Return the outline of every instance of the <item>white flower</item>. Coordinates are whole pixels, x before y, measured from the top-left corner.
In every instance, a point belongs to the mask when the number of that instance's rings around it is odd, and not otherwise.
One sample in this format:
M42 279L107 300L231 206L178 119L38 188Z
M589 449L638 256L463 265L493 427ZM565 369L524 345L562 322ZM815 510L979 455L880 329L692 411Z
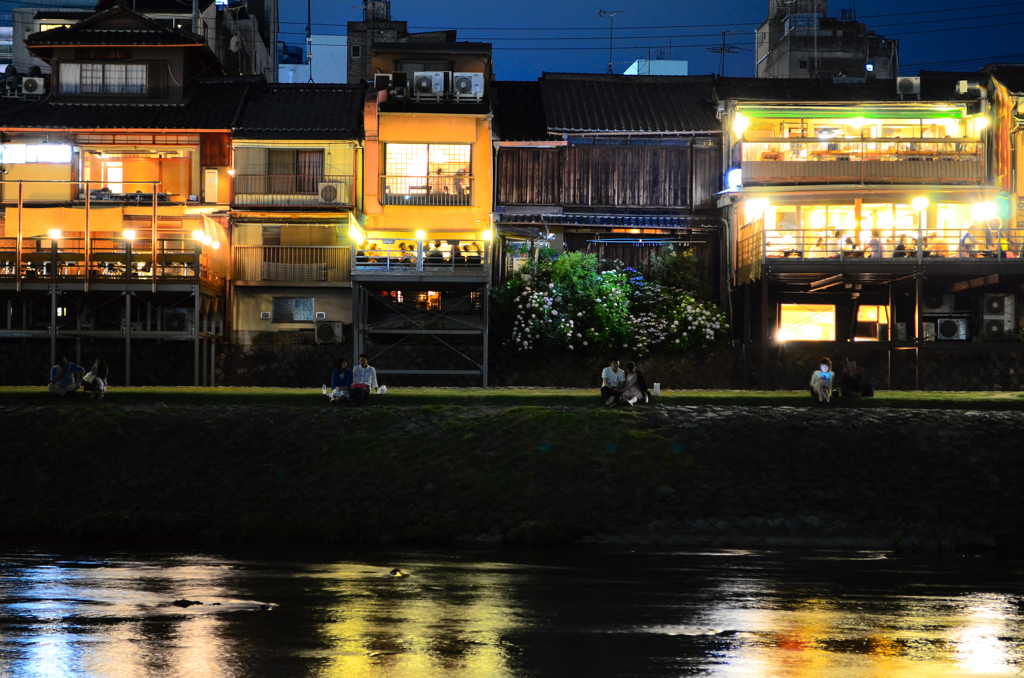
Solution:
M549 283L549 288L553 288L555 287L554 283Z
M578 312L578 316L576 317L581 317L583 316L583 312Z
M552 315L557 316L559 315L557 310L553 310L551 311Z
M569 345L568 348L569 350L573 350L573 346L571 345Z
M675 342L676 344L680 343L680 339L676 339Z
M586 346L588 345L588 342L587 341L583 341L583 345Z

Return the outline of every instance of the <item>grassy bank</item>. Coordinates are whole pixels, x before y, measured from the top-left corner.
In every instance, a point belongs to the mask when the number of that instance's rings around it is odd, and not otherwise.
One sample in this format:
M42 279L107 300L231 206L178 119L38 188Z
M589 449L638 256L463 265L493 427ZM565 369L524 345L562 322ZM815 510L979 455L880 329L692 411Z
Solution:
M370 397L372 405L409 406L441 405L513 407L524 406L599 407L597 390L516 387L512 388L392 388L382 397ZM131 388L112 388L101 405L155 404L178 405L260 405L293 407L328 406L319 389L269 388L251 388L135 387ZM990 410L1024 411L1024 392L879 391L874 398L834 399L833 407ZM656 400L657 404L683 406L690 405L792 407L818 407L817 403L804 391L681 390L664 392ZM42 387L0 387L0 405L19 406L59 405L66 406L88 402L88 395L78 394L61 400Z

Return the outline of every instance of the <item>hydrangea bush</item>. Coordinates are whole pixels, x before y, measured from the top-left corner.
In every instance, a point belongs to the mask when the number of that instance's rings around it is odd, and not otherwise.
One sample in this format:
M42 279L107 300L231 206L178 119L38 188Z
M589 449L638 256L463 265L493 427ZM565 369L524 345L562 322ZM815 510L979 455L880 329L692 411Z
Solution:
M503 287L495 291L495 305L500 316L503 312L511 328L504 343L519 352L564 348L570 350L628 352L641 356L657 351L682 351L698 347L705 348L722 343L729 335L723 312L714 305L700 300L691 292L649 280L633 269L599 271L596 256L579 253L568 253L558 256L547 255L525 272L519 272Z

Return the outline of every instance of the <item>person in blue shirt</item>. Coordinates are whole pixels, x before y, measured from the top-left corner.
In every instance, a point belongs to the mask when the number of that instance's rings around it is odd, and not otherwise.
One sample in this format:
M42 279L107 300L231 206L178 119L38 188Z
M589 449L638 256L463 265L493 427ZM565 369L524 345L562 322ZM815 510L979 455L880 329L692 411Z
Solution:
M832 361L827 357L822 357L819 368L813 373L810 384L810 391L812 396L817 396L820 401L830 405L830 400L831 394L835 386L835 376L832 369Z
M332 375L331 382L332 390L330 394L330 401L332 404L343 400L348 400L349 392L352 382L352 372L348 367L347 361L343 358L338 361L337 366Z
M77 390L80 386L85 372L84 368L68 361L66 357L61 356L57 364L51 368L50 376L50 380L47 386L48 390L61 397L70 392Z

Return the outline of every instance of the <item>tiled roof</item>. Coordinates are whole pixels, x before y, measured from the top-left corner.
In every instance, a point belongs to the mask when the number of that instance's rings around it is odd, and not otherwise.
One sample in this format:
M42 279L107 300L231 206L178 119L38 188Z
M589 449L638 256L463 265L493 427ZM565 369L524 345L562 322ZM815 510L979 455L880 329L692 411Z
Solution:
M380 52L396 52L441 53L477 53L490 54L492 50L492 45L488 43L468 42L441 42L408 40L404 42L380 42L371 44L371 51Z
M131 0L131 6L135 11L145 14L192 14L192 0ZM95 12L110 9L126 0L101 0L94 6ZM206 10L215 0L199 0L199 8L201 12Z
M494 112L498 137L504 141L541 141L549 139L539 81L496 81L491 83L490 95Z
M1024 64L991 64L982 69L985 73L978 73L974 74L976 80L980 76L990 74L994 76L998 81L1014 93L1024 93Z
M539 82L549 130L559 132L595 133L604 132L642 133L709 132L721 129L711 102L713 76L635 76L545 73Z
M148 46L179 45L206 45L205 38L182 29L174 29L161 25L145 16L122 5L118 4L110 8L100 11L74 24L35 33L24 39L28 49L75 45Z
M251 89L243 114L235 126L235 136L241 138L344 139L361 138L363 133L363 88L359 86L303 84L262 84Z
M220 78L200 79L190 100L186 103L168 104L144 101L136 104L92 104L44 100L32 102L16 98L0 98L0 128L15 129L47 128L64 129L141 129L151 130L162 129L230 129L248 88L261 80L251 78Z

